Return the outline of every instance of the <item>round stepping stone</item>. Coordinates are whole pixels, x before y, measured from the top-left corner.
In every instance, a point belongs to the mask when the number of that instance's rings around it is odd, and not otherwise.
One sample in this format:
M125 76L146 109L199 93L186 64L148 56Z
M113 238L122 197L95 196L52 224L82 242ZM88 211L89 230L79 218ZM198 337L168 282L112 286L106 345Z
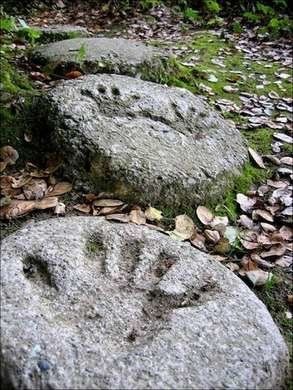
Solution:
M86 73L100 73L105 72L131 75L132 76L136 74L146 66L151 66L153 68L162 66L161 60L167 58L166 52L139 42L120 38L75 38L51 43L37 47L32 54L32 61L48 66L54 73L63 73L71 69L77 68Z
M288 351L276 325L265 307L241 280L210 256L202 253L185 243L179 243L155 231L132 224L112 224L99 217L71 217L62 219L53 219L31 224L3 240L1 260L2 293L1 298L1 374L4 387L19 389L208 389L216 388L235 389L276 389L281 385L288 362Z
M201 98L186 90L164 86L125 76L101 74L103 75L89 75L79 79L63 82L41 99L38 104L42 125L47 122L48 132L53 143L52 147L63 155L67 172L77 183L91 185L92 191L109 191L126 200L165 206L192 207L200 202L217 199L221 196L232 175L238 173L247 156L246 147L238 130L229 122L225 120Z
M86 28L84 27L72 25L51 25L46 27L40 26L41 27L36 26L35 28L39 30L42 34L40 38L41 42L50 42L61 41L61 40L77 38L86 37L90 35L90 34Z

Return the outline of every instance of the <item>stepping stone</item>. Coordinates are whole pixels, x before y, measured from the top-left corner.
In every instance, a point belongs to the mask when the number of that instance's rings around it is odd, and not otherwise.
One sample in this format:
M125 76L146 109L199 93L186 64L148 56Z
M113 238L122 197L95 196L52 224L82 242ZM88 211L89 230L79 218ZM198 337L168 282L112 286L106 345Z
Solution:
M36 29L40 31L42 33L41 38L40 37L41 42L52 42L59 41L67 39L79 38L84 37L88 37L90 34L86 28L84 27L72 25L49 25L51 26L43 27L44 26L38 27L37 25Z
M114 73L131 75L135 75L146 66L151 66L153 68L162 66L161 60L168 57L166 52L139 42L120 38L74 38L52 43L37 47L32 54L32 60L37 63L48 66L53 72L62 74L70 69L79 69L86 73Z
M187 243L179 243L155 231L132 224L111 224L100 217L70 217L62 219L53 219L31 224L3 240L1 260L2 291L1 296L1 374L4 388L17 389L219 389L275 389L281 386L288 363L288 352L284 341L266 308L241 280L210 256L193 248Z
M184 89L168 87L125 76L101 74L103 75L89 75L79 79L62 82L38 102L42 126L46 125L46 133L51 141L51 147L63 155L67 174L74 180L76 185L85 185L94 191L108 191L125 200L171 207L193 206L203 201L219 199L234 173L238 173L247 156L246 148L239 132L231 123L225 120L201 98Z

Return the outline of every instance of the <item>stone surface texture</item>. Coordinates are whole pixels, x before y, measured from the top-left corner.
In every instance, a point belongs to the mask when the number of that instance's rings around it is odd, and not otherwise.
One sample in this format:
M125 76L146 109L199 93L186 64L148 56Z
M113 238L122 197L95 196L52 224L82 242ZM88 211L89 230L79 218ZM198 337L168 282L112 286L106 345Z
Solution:
M33 52L32 59L36 62L43 64L48 64L56 72L60 72L69 68L76 67L81 69L86 73L110 73L127 74L132 76L137 74L141 68L145 66L158 67L162 64L161 60L168 57L166 52L133 40L129 40L121 38L104 38L75 38L51 43L37 47Z
M1 374L4 385L17 389L213 389L276 389L280 386L287 364L287 349L278 329L264 306L250 290L235 275L209 256L196 250L186 243L179 243L153 230L131 224L126 225L112 224L99 217L70 217L62 219L53 219L29 224L3 241L1 258L2 288L1 311Z
M59 150L64 156L67 173L78 181L91 182L93 190L114 192L118 197L144 202L170 206L191 205L197 204L207 198L212 200L221 195L232 175L237 174L247 157L246 148L239 132L234 126L224 119L201 98L184 89L169 87L125 76L100 74L84 76L83 78L63 82L38 102L42 125L47 121L47 132L54 150Z
M73 25L51 25L49 26L44 26L36 27L42 34L41 38L41 42L53 42L68 39L79 38L84 37L88 37L90 34L88 30L85 27Z

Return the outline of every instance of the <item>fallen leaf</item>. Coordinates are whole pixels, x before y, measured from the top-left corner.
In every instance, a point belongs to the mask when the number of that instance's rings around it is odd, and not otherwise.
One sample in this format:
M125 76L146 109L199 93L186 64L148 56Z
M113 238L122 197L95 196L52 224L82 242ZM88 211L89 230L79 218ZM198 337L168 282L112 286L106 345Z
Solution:
M283 133L275 133L273 134L274 138L275 138L282 141L286 143L292 144L293 142L293 138L290 136Z
M66 207L64 203L60 202L56 205L54 212L54 214L59 215L65 215L66 209Z
M163 218L162 213L163 212L153 207L148 207L145 211L145 215L148 220L153 221L159 221Z
M172 232L167 232L172 238L180 240L187 240L191 238L195 232L195 227L194 223L191 218L184 214L180 215L175 218L175 230L171 231Z
M74 205L73 208L74 209L83 213L88 214L91 212L91 206L88 204L76 204L78 205Z
M215 230L210 230L206 229L204 232L204 234L207 240L208 241L214 244L218 243L219 242L221 237L220 236L219 232Z
M244 227L248 229L252 229L254 225L253 221L246 215L242 214L239 218L237 222Z
M271 213L265 210L257 209L252 211L252 219L254 220L258 220L259 218L257 217L259 217L269 222L274 222L274 219Z
M85 199L86 202L90 203L97 199L97 195L92 193L88 193L90 194L85 194L83 195Z
M0 159L2 160L3 164L1 167L1 171L3 171L6 167L8 165L14 165L17 160L19 157L19 155L17 151L12 147L8 145L0 148Z
M93 204L94 207L116 207L121 206L125 203L123 201L115 199L98 199L94 201Z
M265 284L272 278L272 274L268 272L258 269L259 270L247 271L246 273L246 277L252 282L253 286L260 286Z
M214 216L212 212L207 208L203 206L198 206L196 212L198 218L203 225L209 225L212 221L214 218Z
M19 217L32 211L35 209L35 201L34 201L13 200L12 200L10 204L0 209L0 219L10 219Z
M206 251L205 242L205 237L201 234L197 233L195 234L194 234L190 241L192 245L198 249Z
M282 226L279 231L279 233L283 239L283 240L288 241L292 239L293 237L293 229L287 226Z
M71 191L72 189L72 185L68 182L59 182L52 188L47 190L46 195L46 197L52 197L59 196Z
M263 161L262 157L253 149L249 147L248 149L249 153L253 160L259 167L264 169L266 168Z
M282 256L282 257L276 260L275 263L277 265L284 268L291 267L293 260L292 256Z
M264 251L260 253L260 256L263 258L279 257L284 255L286 251L286 247L285 246L281 244L277 244L277 245L272 246L270 250L268 251Z
M138 208L131 210L129 214L129 218L130 222L132 222L138 225L142 225L146 223L146 217L143 211L138 206Z
M54 208L57 206L58 202L58 198L56 197L47 197L49 198L45 198L39 201L35 201L35 208L38 209L42 210L50 208Z
M82 77L82 73L80 71L74 70L75 71L71 71L65 74L65 77L69 79L75 79L80 77L81 75Z
M293 166L293 158L288 156L286 157L282 157L280 160L281 163L286 165Z
M23 191L24 195L27 200L36 200L41 199L44 197L47 190L47 184L45 180L41 179L31 179L27 185L26 183L23 187Z
M112 215L108 215L105 217L107 220L111 220L119 222L125 223L129 222L129 216L126 214L110 214Z
M98 208L98 210L97 212L94 208L93 215L107 215L111 214L116 213L119 211L121 211L121 207L119 206L117 207L106 207Z
M256 199L254 198L250 198L245 195L241 193L238 193L236 197L236 200L239 205L240 205L241 209L245 212L247 212L252 209L252 208L256 203Z
M252 261L263 268L270 269L275 267L275 264L273 263L271 263L261 258L258 254L252 253L251 256Z
M276 227L272 225L267 223L261 222L260 224L262 228L265 232L272 232L276 231Z

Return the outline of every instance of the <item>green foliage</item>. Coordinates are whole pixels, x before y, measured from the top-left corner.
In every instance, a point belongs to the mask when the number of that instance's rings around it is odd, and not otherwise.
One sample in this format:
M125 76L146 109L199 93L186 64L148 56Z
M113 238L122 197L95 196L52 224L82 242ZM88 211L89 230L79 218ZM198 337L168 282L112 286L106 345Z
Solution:
M232 31L237 34L241 34L243 31L243 29L239 21L235 21L234 23L233 21L232 27Z
M76 55L76 57L75 57L77 62L81 65L84 61L86 57L86 49L84 44L82 44Z
M28 27L24 27L17 30L17 36L23 38L32 45L34 45L36 42L41 36L41 32L39 30L32 28Z
M204 12L205 12L211 15L215 15L219 13L221 11L221 7L217 1L215 0L204 0L203 3L203 8Z
M2 32L9 33L15 31L16 27L15 20L13 17L9 16L4 16L4 17L0 19L0 29Z
M184 19L187 21L193 22L199 19L199 12L191 8L187 7L183 12Z
M219 204L216 208L218 213L225 215L228 213L230 220L236 221L238 213L238 206L236 201L236 197L237 193L246 193L250 189L252 185L256 183L260 183L269 176L270 172L266 170L260 169L253 166L249 163L246 163L243 168L241 175L235 178L223 198L223 202Z
M273 137L273 130L265 128L262 128L257 130L251 131L252 130L243 131L243 135L244 135L248 142L249 146L257 151L261 154L267 154L271 153L271 145Z

